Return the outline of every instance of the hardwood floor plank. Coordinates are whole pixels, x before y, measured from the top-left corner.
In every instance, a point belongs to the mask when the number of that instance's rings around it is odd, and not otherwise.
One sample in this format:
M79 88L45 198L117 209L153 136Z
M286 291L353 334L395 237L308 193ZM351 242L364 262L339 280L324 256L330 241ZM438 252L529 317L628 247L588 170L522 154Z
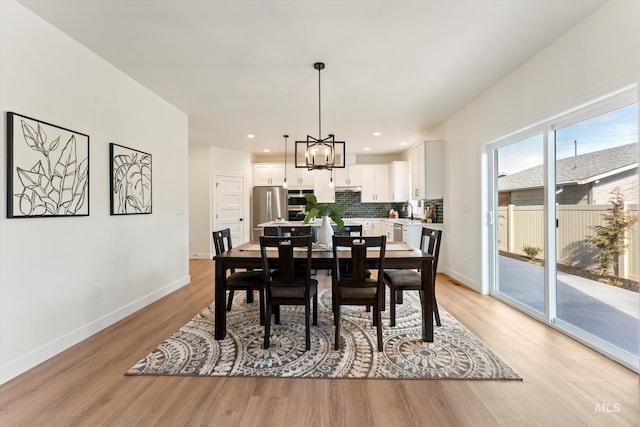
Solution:
M0 425L5 426L176 426L241 425L286 426L298 425L313 426L394 426L589 425L637 426L640 418L640 382L636 373L491 297L481 295L438 275L437 291L439 303L519 373L525 381L399 380L349 380L257 378L137 377L123 376L127 370L211 302L213 297L213 260L190 261L191 283L1 386L0 391ZM330 288L330 277L318 272L321 287Z

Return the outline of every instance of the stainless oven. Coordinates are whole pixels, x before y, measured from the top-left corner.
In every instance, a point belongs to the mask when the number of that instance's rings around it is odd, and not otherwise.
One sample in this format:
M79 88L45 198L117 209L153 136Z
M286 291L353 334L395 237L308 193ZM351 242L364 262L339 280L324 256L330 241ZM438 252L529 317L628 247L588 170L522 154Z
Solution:
M302 207L298 209L289 209L288 212L288 221L300 221L304 220L305 216L305 215L302 211L303 207Z
M304 219L304 215L302 212L306 204L306 194L313 194L313 190L309 189L303 190L298 189L296 190L288 190L288 221L300 221Z
M295 207L299 206L304 207L306 204L306 194L313 194L313 189L308 189L306 190L288 190L288 205L291 207Z

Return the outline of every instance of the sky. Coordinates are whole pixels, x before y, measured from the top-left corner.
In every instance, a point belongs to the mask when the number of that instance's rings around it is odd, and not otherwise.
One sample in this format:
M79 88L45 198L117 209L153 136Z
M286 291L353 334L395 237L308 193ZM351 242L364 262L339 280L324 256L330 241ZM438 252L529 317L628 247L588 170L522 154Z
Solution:
M579 155L627 144L637 142L638 136L638 116L637 103L626 106L558 130L556 132L556 160L573 156L576 150ZM498 150L498 172L511 174L543 163L543 138L541 134L504 147Z

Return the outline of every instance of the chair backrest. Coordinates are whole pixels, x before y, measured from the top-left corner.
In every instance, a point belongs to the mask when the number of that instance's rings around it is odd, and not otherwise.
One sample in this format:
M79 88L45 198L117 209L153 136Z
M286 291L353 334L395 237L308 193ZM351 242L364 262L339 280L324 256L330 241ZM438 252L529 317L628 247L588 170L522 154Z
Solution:
M221 230L212 232L214 245L214 249L217 256L218 255L232 248L231 232L229 228Z
M442 230L437 230L431 229L424 227L421 234L420 249L434 256L433 273L436 274L439 256L440 247L442 236ZM425 243L428 239L427 249L425 251Z
M346 262L348 265L349 277L343 282L349 282L349 286L357 287L360 286L371 286L374 282L367 280L367 264L370 264L372 260L377 259L378 285L382 284L383 277L386 236L339 236L333 235L333 242L334 274L334 279L339 286L342 282L340 264ZM340 250L340 248L346 248L349 252ZM373 250L367 249L378 249L378 254Z
M344 225L342 229L340 229L336 226L332 226L334 231L334 235L341 236L362 236L363 230L363 225Z
M265 273L265 283L268 290L268 286L299 284L303 282L308 282L311 276L312 235L294 236L290 237L278 236L260 236L260 244L263 269ZM270 264L268 248L277 248L278 253L277 262L278 273L275 279L271 277L270 272L274 265ZM300 269L294 269L295 260L305 264L306 277L300 277ZM296 248L303 248L304 250L299 252L300 256L296 257L294 255Z

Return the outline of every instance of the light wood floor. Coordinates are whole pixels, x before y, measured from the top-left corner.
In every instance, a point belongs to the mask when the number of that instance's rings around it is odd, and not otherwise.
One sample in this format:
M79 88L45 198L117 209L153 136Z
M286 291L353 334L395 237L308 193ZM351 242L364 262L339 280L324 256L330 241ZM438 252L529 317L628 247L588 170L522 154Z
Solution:
M522 376L525 381L387 380L333 380L169 377L125 377L124 372L213 300L213 260L190 261L192 283L90 338L0 387L0 426L7 426L267 426L449 426L532 425L564 426L605 425L613 426L640 425L640 382L637 374L513 309L494 298L482 296L439 275L437 287L439 303L482 340Z

